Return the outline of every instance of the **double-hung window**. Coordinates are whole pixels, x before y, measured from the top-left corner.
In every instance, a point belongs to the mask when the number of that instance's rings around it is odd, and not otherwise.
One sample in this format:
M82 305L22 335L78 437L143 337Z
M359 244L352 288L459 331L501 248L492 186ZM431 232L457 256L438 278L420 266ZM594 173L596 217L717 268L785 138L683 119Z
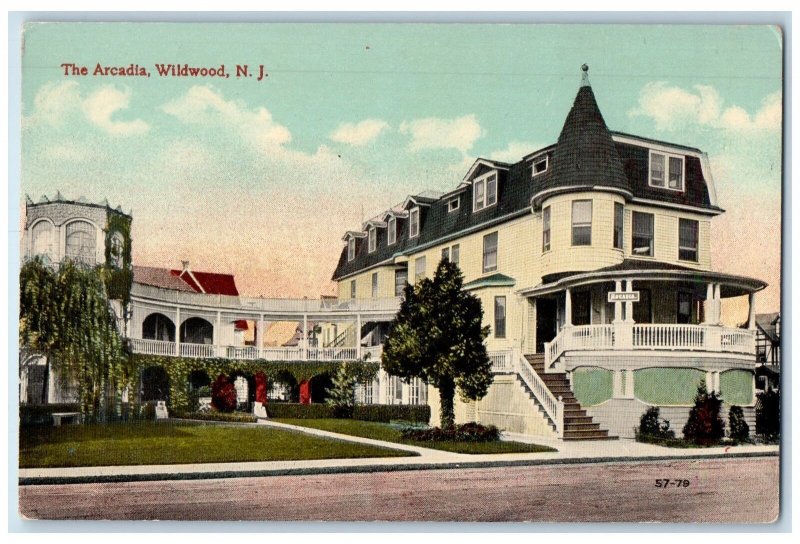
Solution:
M698 262L698 257L699 222L695 220L679 218L679 260Z
M350 285L350 298L355 300L356 296L356 282L355 280L351 280Z
M371 294L372 298L377 298L378 294L378 272L373 272L371 278Z
M650 169L649 182L650 186L670 189L674 190L683 191L684 187L684 166L685 162L683 156L666 154L665 153L650 151Z
M403 296L405 287L407 283L408 279L408 271L406 268L395 270L395 296Z
M484 273L496 270L497 268L498 240L498 233L495 232L484 236L483 241L483 265L482 269Z
M631 253L635 256L654 256L654 215L649 213L633 212L632 217L632 238Z
M446 260L449 261L450 259L450 247L446 247L442 249L442 254L441 252L442 258L441 256L442 260Z
M613 247L616 249L623 249L624 231L624 206L619 203L614 203L614 220L613 243Z
M415 261L415 282L425 277L426 271L426 257L422 256L423 257L418 257Z
M354 260L356 251L356 241L354 237L349 237L347 244L347 248L348 256L347 255L348 262Z
M452 246L451 251L450 258L451 262L457 265L459 264L460 252L460 244L456 244Z
M497 173L493 172L475 180L473 184L473 211L478 211L497 204Z
M545 252L550 250L551 244L551 232L550 228L551 214L551 209L548 205L548 207L544 208L542 214L543 233L542 240L542 251Z
M377 230L375 227L371 227L368 232L368 252L371 253L376 250L377 240Z
M592 200L577 200L572 202L572 245L576 246L591 245L592 213Z
M497 296L494 300L494 323L495 321L494 334L495 338L505 338L506 334L506 296Z
M419 236L420 228L420 211L418 207L410 209L409 220L409 237L412 238Z
M392 245L396 243L397 235L397 222L395 217L389 217L387 224L387 245Z

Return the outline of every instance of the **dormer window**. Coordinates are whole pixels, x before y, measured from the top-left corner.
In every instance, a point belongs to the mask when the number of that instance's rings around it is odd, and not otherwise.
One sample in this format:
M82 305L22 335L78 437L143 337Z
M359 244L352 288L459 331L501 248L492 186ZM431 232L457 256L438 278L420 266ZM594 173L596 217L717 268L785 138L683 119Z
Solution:
M453 212L459 209L460 205L460 197L454 197L447 202L447 207L448 213Z
M414 238L419 236L420 228L420 211L418 207L410 209L409 220L409 237Z
M392 245L396 243L397 235L397 225L395 217L389 217L387 224L387 244Z
M376 250L377 240L377 231L375 227L371 227L368 232L368 252L371 253Z
M650 186L679 191L683 191L685 175L684 169L685 161L683 156L651 151L650 156L649 181Z
M496 204L497 200L497 172L492 172L477 179L473 182L473 211L479 211Z
M355 238L351 237L348 240L347 246L348 256L348 262L354 260L355 256L356 248L356 242Z
M548 155L546 153L533 158L532 163L532 176L534 177L543 173L548 169L549 163Z

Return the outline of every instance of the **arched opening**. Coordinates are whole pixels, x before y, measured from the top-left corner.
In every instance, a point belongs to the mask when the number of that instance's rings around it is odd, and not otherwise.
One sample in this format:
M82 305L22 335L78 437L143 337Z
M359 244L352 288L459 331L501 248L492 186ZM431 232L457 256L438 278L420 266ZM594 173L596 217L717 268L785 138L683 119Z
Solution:
M328 397L328 390L334 386L330 375L326 372L315 376L309 381L312 403L324 403Z
M174 342L175 338L175 326L171 319L164 315L159 313L155 313L147 316L143 322L142 327L142 338L149 339Z
M203 387L210 387L211 383L211 380L208 374L205 370L195 370L190 373L188 380L192 390L197 390Z
M31 256L43 256L50 260L54 260L55 256L55 240L53 224L46 220L43 220L36 223L31 230L32 241Z
M167 372L161 367L149 367L143 370L141 378L141 400L144 402L158 400L168 400L169 396L170 384Z
M66 227L66 254L67 258L87 264L92 265L96 264L96 230L94 226L87 221L80 220L69 223Z
M180 343L203 344L213 344L213 325L205 319L198 317L192 317L183 322L180 328Z

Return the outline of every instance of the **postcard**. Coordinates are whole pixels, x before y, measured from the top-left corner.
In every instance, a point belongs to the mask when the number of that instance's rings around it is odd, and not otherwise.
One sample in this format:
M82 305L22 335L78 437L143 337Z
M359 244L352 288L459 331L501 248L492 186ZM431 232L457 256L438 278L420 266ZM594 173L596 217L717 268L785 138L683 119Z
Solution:
M19 510L26 524L46 520L471 521L773 523L780 515L781 241L784 36L781 27L762 25L155 23L30 23L23 30L21 130L19 273Z

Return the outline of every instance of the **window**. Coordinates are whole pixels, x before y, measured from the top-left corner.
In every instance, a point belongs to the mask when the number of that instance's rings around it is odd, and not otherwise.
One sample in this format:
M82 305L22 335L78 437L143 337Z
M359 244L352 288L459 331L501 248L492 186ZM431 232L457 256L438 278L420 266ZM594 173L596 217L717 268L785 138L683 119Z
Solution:
M631 251L633 256L654 256L654 215L652 214L637 212L633 212L632 217L632 242Z
M450 258L452 263L457 264L459 264L460 252L460 246L461 245L457 244L452 246L451 250L451 254Z
M124 243L122 235L118 232L114 232L111 237L110 244L110 264L117 268L121 268L123 264L123 245Z
M377 298L378 294L378 273L374 272L371 277L371 294L372 298Z
M680 218L679 221L679 260L698 262L698 235L699 223L695 220Z
M635 323L652 323L652 302L651 291L648 289L638 289L640 293L640 301L636 303L633 303L633 318Z
M55 258L54 251L54 226L48 221L44 220L36 223L31 230L32 242L32 256L44 256L52 260Z
M351 280L350 285L350 298L355 300L356 296L356 282L355 280Z
M396 243L397 235L397 225L395 217L390 217L388 221L387 227L387 245L391 245Z
M423 257L418 257L415 261L415 282L418 281L425 276L426 270L426 259L423 255Z
M408 273L407 269L399 269L395 271L395 296L403 296L405 287L407 283L408 279Z
M456 197L451 199L450 199L447 204L448 213L458 210L460 206L460 197Z
M592 200L577 200L572 202L572 245L576 246L591 245L592 209Z
M684 169L684 157L662 153L650 152L650 176L649 183L651 186L683 191Z
M475 180L473 186L473 211L478 211L493 205L497 203L497 175L495 171L488 175Z
M550 228L550 224L551 210L549 206L543 209L542 219L543 225L542 252L545 252L550 250L551 233Z
M418 378L412 378L409 384L409 394L408 403L414 405L427 404L427 386L424 381Z
M505 338L506 334L506 296L496 296L494 300L494 334L495 338Z
M354 260L355 256L356 245L356 241L355 238L351 237L348 240L347 246L348 256L348 262Z
M613 243L613 247L617 249L623 249L624 231L624 206L619 203L614 203L614 222Z
M678 293L677 308L677 315L676 322L679 324L687 324L691 323L692 313L692 293L680 292Z
M420 224L419 217L420 211L418 207L410 210L409 223L409 237L411 238L418 237L420 229Z
M71 259L93 265L96 261L96 231L93 225L85 221L75 221L68 224L66 230L66 256Z
M536 176L543 173L547 170L549 161L547 154L543 154L533 158L532 163L532 176Z
M450 248L448 247L446 247L442 249L442 260L446 260L449 261L450 257Z
M483 237L483 273L497 270L498 235L498 232L494 232Z
M376 250L377 236L377 231L375 227L371 227L368 232L368 252L371 253Z

